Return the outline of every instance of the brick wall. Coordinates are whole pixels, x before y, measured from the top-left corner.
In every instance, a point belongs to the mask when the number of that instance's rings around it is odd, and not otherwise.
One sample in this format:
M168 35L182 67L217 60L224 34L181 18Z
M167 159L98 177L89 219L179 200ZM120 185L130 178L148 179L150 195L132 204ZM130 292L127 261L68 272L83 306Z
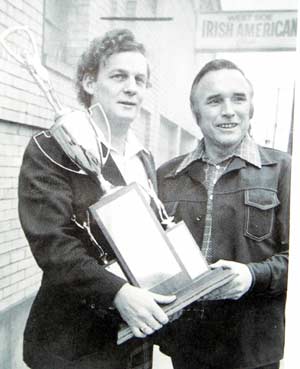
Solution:
M0 171L1 175L0 180L0 312L21 300L25 299L35 292L40 282L40 272L32 256L29 248L23 234L18 217L18 206L17 195L18 175L24 149L29 139L36 129L31 127L4 121L0 121Z
M20 226L17 209L18 205L17 195L18 175L24 149L29 139L38 127L51 119L52 112L43 96L27 71L20 66L0 47L0 313L6 310L35 293L40 281L40 272L32 256ZM10 1L0 0L0 32L9 27L20 25L29 25L34 35L40 51L42 40L42 21L43 1Z
M22 68L7 54L3 48L0 48L0 83L1 87L0 92L0 99L1 103L0 118L3 120L38 126L51 119L51 110L42 95L38 88L34 83L32 78L26 70ZM43 14L43 1L16 1L0 0L0 32L7 28L22 25L28 25L32 31L36 40L39 50L41 50L42 40Z

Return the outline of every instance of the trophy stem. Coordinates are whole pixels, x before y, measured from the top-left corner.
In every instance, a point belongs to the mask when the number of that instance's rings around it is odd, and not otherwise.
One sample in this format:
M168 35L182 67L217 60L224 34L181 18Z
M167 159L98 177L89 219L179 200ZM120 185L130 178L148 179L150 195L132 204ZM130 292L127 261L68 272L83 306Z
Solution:
M34 58L30 58L26 53L24 56L24 67L28 70L31 75L43 92L48 101L53 109L57 117L61 116L65 113L64 108L57 95L54 90L53 86L49 78L47 70L40 64L40 61Z
M64 110L63 106L55 93L49 77L47 69L42 65L39 59L37 47L33 36L29 28L20 26L10 28L3 32L0 36L0 42L9 55L12 57L24 67L28 70L31 75L43 92L45 96L57 115L62 115ZM24 40L28 40L29 44L26 48L26 42L24 42L25 46L20 46L19 50L16 52L10 47L8 41L8 37L15 33L22 33Z
M173 220L173 217L171 217L168 215L163 203L162 202L157 195L152 183L152 182L149 178L149 189L145 189L146 191L153 200L158 211L160 219L161 224L165 225L168 229L174 226L175 224Z
M97 173L99 174L97 176L100 187L104 194L104 195L109 193L114 187L110 182L105 179L101 173Z
M84 221L83 224L81 224L77 221L75 213L71 218L71 220L81 229L85 230L88 234L90 239L94 246L96 246L99 252L99 259L103 264L107 264L108 262L107 258L107 254L102 247L97 241L93 235L90 228L90 220L89 213L88 211L86 212L87 216L87 221Z

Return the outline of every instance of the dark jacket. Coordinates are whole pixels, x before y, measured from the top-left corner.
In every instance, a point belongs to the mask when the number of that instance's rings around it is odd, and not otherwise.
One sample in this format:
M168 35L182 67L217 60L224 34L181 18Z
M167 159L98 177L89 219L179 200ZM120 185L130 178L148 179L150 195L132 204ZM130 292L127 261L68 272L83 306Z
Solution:
M54 140L43 133L30 141L25 153L19 179L19 212L22 226L34 256L43 273L42 282L29 316L24 335L24 360L31 367L56 369L73 368L87 356L95 356L95 360L91 360L90 368L110 368L109 362L120 361L129 349L124 345L116 347L116 335L120 317L109 309L116 294L126 281L108 272L98 262L96 249L92 245L86 231L79 228L71 219L75 214L77 222L82 223L87 220L86 210L100 198L102 194L96 180L90 176L74 173L61 168L44 155L43 150L53 160L71 169L78 170L74 164L69 160ZM116 186L126 184L110 156L103 172L104 177ZM147 173L156 186L155 170L152 157L142 150L140 154ZM99 242L106 250L110 258L115 256L96 224L92 221L92 232ZM125 366L120 364L121 369Z
M284 334L284 312L287 282L288 254L290 158L287 154L275 150L259 147L263 167L259 168L235 157L214 187L212 234L212 244L215 251L213 260L226 259L247 264L253 276L253 283L250 291L239 300L228 300L197 303L192 306L194 312L186 312L178 321L171 324L160 344L164 351L171 354L179 351L212 365L231 368L255 367L280 360L283 354ZM184 219L200 247L202 243L206 209L207 193L203 184L204 178L203 164L201 160L195 161L179 173L174 174L185 156L181 156L163 165L158 172L159 196L165 204L170 215L175 216L175 222Z

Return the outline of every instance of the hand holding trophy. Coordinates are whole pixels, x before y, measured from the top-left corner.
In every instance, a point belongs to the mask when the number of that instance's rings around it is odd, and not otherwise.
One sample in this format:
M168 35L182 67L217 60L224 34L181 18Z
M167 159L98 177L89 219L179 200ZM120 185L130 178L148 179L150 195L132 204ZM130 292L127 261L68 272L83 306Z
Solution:
M177 298L174 302L162 307L167 315L171 315L185 307L205 294L229 281L232 277L229 271L218 269L211 270L202 255L198 246L186 226L183 222L173 223L155 192L151 184L146 188L135 182L117 189L103 177L103 171L111 149L110 125L105 112L99 103L90 107L89 112L77 111L72 111L63 107L55 93L48 76L47 70L43 67L38 59L33 38L29 30L25 26L8 30L1 36L1 42L10 55L29 71L44 93L56 113L55 124L50 128L50 133L65 153L79 168L78 172L93 176L97 179L104 195L94 204L89 209L101 229L117 257L117 262L105 266L110 272L120 274L119 266L131 284L161 294L176 294ZM32 45L31 52L14 53L9 49L8 37L15 32L23 33ZM122 343L133 336L131 330L124 326L120 331L118 343ZM83 224L92 240L99 248L103 264L106 263L105 252L91 234L88 224ZM145 196L145 191L155 205L160 219L157 218ZM166 226L166 232L162 227L161 223Z

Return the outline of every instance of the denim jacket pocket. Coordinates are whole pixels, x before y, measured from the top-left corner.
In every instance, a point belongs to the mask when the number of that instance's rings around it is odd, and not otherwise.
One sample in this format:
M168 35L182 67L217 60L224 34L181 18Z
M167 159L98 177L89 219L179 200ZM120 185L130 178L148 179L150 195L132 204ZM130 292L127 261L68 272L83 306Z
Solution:
M245 191L245 222L244 235L254 240L259 242L270 237L273 230L275 213L275 209L280 203L277 196L276 192L270 190L262 189L253 189Z

